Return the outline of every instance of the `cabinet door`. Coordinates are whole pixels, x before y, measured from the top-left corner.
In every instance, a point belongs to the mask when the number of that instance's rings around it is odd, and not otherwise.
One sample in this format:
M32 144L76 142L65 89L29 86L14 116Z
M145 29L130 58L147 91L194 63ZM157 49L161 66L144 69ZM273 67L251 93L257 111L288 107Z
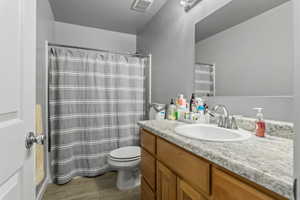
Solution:
M159 162L157 162L157 200L176 200L176 189L177 191L176 184L176 175L162 164Z
M213 186L212 188L213 200L266 200L273 200L275 199L261 192L247 184L242 182L231 176L215 168L213 168Z
M155 200L155 195L151 189L148 185L146 181L145 182L144 178L142 178L141 183L141 200Z
M141 159L141 171L142 175L148 183L152 190L155 190L155 171L156 161L154 157L149 153L143 149L142 148Z
M194 189L188 184L179 178L177 180L177 200L206 200L201 194Z
M157 155L158 159L162 161L179 176L188 181L197 191L202 192L207 195L210 195L210 164L196 156L182 149L177 146L162 139L158 138L157 141Z

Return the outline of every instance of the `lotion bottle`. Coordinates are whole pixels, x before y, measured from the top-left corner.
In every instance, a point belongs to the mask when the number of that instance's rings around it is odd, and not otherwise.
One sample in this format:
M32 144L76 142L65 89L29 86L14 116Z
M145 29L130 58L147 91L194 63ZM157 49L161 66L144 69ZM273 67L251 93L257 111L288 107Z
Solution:
M185 101L184 96L185 95L181 94L178 99L178 105L181 107L186 107L186 99Z
M265 137L266 133L266 124L263 118L263 114L262 112L263 108L255 108L253 109L258 111L257 116L256 114L257 119L255 123L256 123L256 136L261 137Z
M171 99L171 102L168 107L167 112L167 119L171 120L175 120L176 118L176 107L174 103L174 99Z

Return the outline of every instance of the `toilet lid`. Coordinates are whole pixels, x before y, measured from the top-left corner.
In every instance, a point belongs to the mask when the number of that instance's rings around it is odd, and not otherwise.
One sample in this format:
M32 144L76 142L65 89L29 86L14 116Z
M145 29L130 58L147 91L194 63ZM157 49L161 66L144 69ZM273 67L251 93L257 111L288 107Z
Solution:
M134 159L140 157L141 152L140 147L136 146L127 146L129 147L124 147L114 150L110 153L110 157L117 159Z

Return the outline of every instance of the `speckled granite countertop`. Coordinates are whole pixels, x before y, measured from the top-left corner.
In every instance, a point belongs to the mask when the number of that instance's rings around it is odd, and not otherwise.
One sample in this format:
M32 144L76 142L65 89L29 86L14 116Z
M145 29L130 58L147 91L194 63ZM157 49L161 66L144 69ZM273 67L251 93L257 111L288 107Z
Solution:
M259 138L253 135L250 139L239 142L229 142L225 143L219 142L206 142L190 139L176 134L174 130L177 126L185 124L181 122L164 120L154 120L152 121L144 121L138 122L139 126L191 152L233 172L277 193L289 199L293 199L293 141L291 140L277 137L268 136L265 138Z

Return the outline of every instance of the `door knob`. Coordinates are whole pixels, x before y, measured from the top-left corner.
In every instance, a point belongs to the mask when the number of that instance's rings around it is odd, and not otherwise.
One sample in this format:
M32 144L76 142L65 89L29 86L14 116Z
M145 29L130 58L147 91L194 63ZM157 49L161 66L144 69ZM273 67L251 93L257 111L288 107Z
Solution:
M26 149L32 149L30 148L34 145L32 144L39 144L43 145L44 143L44 139L45 139L44 135L35 136L33 132L29 132L27 136L26 135L25 145Z

